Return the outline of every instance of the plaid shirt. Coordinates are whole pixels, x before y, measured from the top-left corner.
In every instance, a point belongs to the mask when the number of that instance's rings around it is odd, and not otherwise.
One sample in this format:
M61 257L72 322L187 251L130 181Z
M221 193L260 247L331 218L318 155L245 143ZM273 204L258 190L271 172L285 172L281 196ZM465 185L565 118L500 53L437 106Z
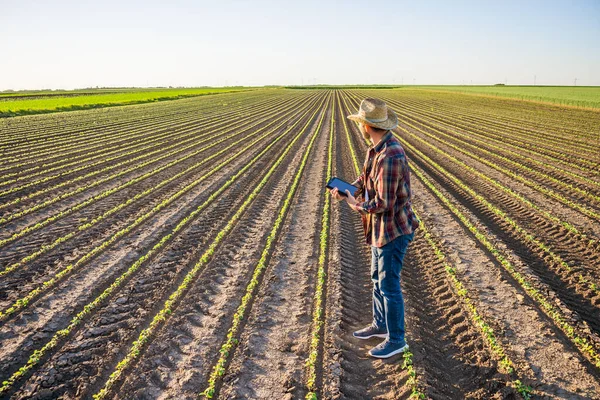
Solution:
M404 150L397 138L393 136L392 132L388 131L377 145L369 147L365 160L362 173L352 184L359 188L356 193L357 200L362 202L357 205L362 219L366 243L376 247L381 247L402 234L410 234L418 227L420 222L413 212L411 205L410 171Z

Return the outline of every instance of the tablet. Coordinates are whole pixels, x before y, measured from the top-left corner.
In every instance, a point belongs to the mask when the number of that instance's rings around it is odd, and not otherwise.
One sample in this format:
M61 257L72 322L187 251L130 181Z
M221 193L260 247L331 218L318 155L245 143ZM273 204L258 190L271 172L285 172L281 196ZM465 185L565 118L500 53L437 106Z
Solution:
M345 190L349 190L349 191L353 196L358 189L358 187L352 185L336 177L332 177L326 185L326 187L330 189L337 188L339 192L340 195L345 196L346 196Z

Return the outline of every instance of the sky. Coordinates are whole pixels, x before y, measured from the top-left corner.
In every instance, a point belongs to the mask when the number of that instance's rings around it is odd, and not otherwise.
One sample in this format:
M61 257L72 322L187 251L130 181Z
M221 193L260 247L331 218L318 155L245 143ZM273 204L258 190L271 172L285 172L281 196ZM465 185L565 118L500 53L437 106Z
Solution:
M165 1L95 0L62 1L0 0L0 90L47 89L67 89L91 87L218 86L244 85L248 86L320 84L447 84L574 85L600 86L600 0L440 1L339 1L319 0L288 1L174 0Z

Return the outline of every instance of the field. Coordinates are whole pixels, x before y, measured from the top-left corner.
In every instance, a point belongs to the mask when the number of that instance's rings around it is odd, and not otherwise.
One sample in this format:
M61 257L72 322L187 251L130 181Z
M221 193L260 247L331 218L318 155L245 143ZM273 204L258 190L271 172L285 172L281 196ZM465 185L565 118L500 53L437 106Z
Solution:
M400 89L286 89L280 88L218 94L154 103L0 119L0 398L31 399L78 398L248 398L407 399L600 398L600 112L458 93ZM382 361L365 354L378 340L358 341L351 332L371 322L370 250L364 242L360 218L343 202L334 201L323 188L330 175L353 181L359 174L368 147L354 123L346 119L366 96L380 97L398 113L400 124L394 131L406 150L412 170L413 206L422 222L406 256L402 276L409 353Z
M416 86L424 90L441 91L447 91L477 95L499 97L565 105L569 106L594 109L600 109L600 87L594 86L530 86L488 86L467 85L463 86Z
M17 92L0 92L0 117L5 117L61 111L69 111L132 104L179 99L189 97L249 90L249 88L231 87L229 88L192 88L158 89L99 89L64 91L39 91Z

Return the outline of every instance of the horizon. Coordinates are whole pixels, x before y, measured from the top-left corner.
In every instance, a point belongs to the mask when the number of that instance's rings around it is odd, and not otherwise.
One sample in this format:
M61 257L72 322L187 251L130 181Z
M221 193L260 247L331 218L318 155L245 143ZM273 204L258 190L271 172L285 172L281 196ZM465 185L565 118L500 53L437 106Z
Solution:
M0 93L15 92L59 91L99 90L104 89L183 89L206 88L275 88L298 87L305 87L309 88L322 86L325 87L333 87L337 88L366 86L373 87L379 86L387 88L387 87L395 89L415 87L413 88L432 87L533 87L544 87L548 88L552 87L567 88L599 88L600 85L578 86L560 85L506 85L502 84L484 85L454 85L450 84L446 85L439 85L435 84L427 85L413 85L375 84L333 84L324 83L312 85L267 85L241 86L149 86L145 87L131 86L127 86L83 87L70 89L58 88L24 89L10 89L0 90Z

